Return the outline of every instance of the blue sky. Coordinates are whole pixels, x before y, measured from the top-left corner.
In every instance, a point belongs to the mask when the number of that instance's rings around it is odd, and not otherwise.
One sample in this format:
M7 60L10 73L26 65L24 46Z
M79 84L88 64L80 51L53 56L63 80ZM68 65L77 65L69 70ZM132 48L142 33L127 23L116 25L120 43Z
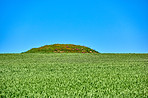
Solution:
M148 1L146 0L1 0L0 3L0 53L18 53L26 51L31 48L38 47L45 45L58 43L67 44L74 44L87 46L92 48L102 53L148 53Z

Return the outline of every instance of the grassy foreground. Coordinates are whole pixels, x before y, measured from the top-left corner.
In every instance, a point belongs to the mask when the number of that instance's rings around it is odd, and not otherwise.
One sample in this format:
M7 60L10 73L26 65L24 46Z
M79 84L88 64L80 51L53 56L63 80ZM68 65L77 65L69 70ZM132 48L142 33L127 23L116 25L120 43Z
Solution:
M13 97L51 97L120 97L118 98L126 97L130 98L137 97L147 98L148 96L148 54L101 54L65 53L61 53L41 54L37 53L31 54L24 54L0 54L0 97L8 97L6 98Z

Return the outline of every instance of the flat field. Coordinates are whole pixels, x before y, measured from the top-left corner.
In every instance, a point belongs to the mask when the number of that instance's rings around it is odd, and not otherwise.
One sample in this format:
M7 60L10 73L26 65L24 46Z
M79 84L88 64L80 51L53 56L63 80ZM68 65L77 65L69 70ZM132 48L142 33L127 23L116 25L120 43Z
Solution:
M137 97L144 98L148 98L148 54L105 54L71 53L52 53L48 54L30 53L24 54L0 54L0 97L4 98L15 97L73 97L117 97L121 98L125 97L132 98Z

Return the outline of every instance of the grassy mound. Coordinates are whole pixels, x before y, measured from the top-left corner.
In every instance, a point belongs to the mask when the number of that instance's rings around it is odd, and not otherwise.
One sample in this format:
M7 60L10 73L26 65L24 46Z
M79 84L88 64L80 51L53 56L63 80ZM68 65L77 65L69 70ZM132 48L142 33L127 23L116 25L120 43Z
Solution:
M29 50L26 52L24 53L100 53L90 48L83 46L71 44L54 44L52 45L47 45L37 48L33 48Z

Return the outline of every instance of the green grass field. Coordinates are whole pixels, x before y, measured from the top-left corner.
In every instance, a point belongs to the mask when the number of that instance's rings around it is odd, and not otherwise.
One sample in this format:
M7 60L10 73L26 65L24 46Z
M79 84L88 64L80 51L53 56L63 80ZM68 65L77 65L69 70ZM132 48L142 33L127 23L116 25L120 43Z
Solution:
M133 97L140 98L148 98L148 54L104 54L82 53L51 53L47 54L31 53L26 53L22 54L0 54L0 98L26 97L40 97L38 98L45 97L104 97L135 98Z

